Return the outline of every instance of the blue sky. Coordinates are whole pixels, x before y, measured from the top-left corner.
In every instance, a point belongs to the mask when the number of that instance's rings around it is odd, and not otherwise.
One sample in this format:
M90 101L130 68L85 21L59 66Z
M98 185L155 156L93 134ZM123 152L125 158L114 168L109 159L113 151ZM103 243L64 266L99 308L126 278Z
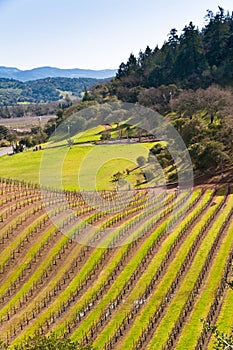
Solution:
M200 28L204 26L204 18L207 9L217 12L218 5L227 10L233 11L232 0L197 0L193 1L181 0L82 0L0 0L0 45L1 49L0 60L0 65L15 67L22 69L27 69L40 66L51 66L63 68L88 68L93 69L118 68L121 62L127 60L131 52L137 56L140 49L144 50L148 44L153 49L158 43L159 47L166 39L171 28L177 28L180 32L191 20Z

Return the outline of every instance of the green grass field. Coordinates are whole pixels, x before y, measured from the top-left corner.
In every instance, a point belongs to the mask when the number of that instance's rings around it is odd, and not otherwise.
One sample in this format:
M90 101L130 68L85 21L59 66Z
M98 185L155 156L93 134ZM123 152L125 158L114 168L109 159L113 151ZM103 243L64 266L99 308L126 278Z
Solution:
M52 187L60 188L68 190L96 190L104 190L114 189L116 185L112 180L113 175L120 172L127 188L136 186L137 182L143 184L144 180L142 170L138 168L136 159L140 156L147 158L149 150L153 145L148 143L100 145L87 144L86 141L96 141L104 127L100 127L89 130L83 134L73 137L74 143L73 147L68 147L66 140L62 140L53 144L43 145L44 150L36 151L31 150L10 156L4 156L0 158L0 176L6 178L11 178L36 183L40 183L40 173L43 177L43 184ZM127 176L127 170L131 171Z

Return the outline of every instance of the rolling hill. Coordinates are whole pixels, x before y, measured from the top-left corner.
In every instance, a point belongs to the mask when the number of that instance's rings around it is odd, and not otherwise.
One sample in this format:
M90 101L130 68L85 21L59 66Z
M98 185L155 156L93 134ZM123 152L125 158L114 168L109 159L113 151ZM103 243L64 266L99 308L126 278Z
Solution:
M0 78L0 106L6 106L15 104L20 103L41 103L60 100L66 94L72 95L76 97L81 97L81 93L85 91L85 88L89 89L88 88L103 80L98 79L88 78L48 78L28 81L24 82L17 80L6 78Z

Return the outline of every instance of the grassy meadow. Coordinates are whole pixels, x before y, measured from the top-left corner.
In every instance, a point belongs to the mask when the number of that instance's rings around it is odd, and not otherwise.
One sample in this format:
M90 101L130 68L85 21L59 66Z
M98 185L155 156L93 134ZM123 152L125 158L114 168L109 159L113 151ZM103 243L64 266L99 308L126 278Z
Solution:
M144 169L138 167L137 160L138 156L148 157L149 150L155 143L143 143L103 144L95 145L93 142L100 140L101 133L105 128L102 126L98 126L83 133L72 137L73 145L69 147L66 139L61 140L44 144L42 150L34 151L30 149L21 153L16 154L9 156L7 155L0 158L0 176L6 178L10 178L22 180L35 183L42 183L46 186L59 188L69 190L107 190L116 188L116 181L113 181L114 174L121 173L121 179L122 186L126 188L138 186L145 186L144 176L142 170Z

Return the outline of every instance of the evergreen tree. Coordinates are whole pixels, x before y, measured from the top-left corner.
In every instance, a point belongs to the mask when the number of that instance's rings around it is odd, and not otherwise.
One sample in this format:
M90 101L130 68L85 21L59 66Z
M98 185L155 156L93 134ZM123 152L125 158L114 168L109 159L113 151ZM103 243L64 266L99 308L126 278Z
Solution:
M176 59L175 70L175 76L177 80L182 80L184 79L189 80L194 77L200 76L206 67L206 63L204 55L204 51L202 39L200 32L195 27L191 21L190 24L183 29L183 33L180 38L180 45L178 54Z
M205 55L209 65L212 69L219 66L224 61L225 55L228 55L228 46L232 28L230 28L230 22L232 25L232 18L228 18L224 16L224 11L220 6L218 11L214 17L213 13L209 10L206 17L209 21L203 30L203 39L205 51Z
M208 23L200 32L191 21L183 30L182 34L178 37L176 28L172 28L168 35L168 39L160 49L157 45L153 51L148 45L145 52L140 51L137 59L132 53L126 63L121 63L117 75L117 80L112 85L114 93L119 98L129 102L135 102L140 94L141 90L145 88L158 88L162 85L174 84L179 88L186 88L197 89L201 87L206 88L215 82L222 86L232 84L233 74L233 14L225 14L223 9L219 6L219 11L215 14L209 10L206 17Z

